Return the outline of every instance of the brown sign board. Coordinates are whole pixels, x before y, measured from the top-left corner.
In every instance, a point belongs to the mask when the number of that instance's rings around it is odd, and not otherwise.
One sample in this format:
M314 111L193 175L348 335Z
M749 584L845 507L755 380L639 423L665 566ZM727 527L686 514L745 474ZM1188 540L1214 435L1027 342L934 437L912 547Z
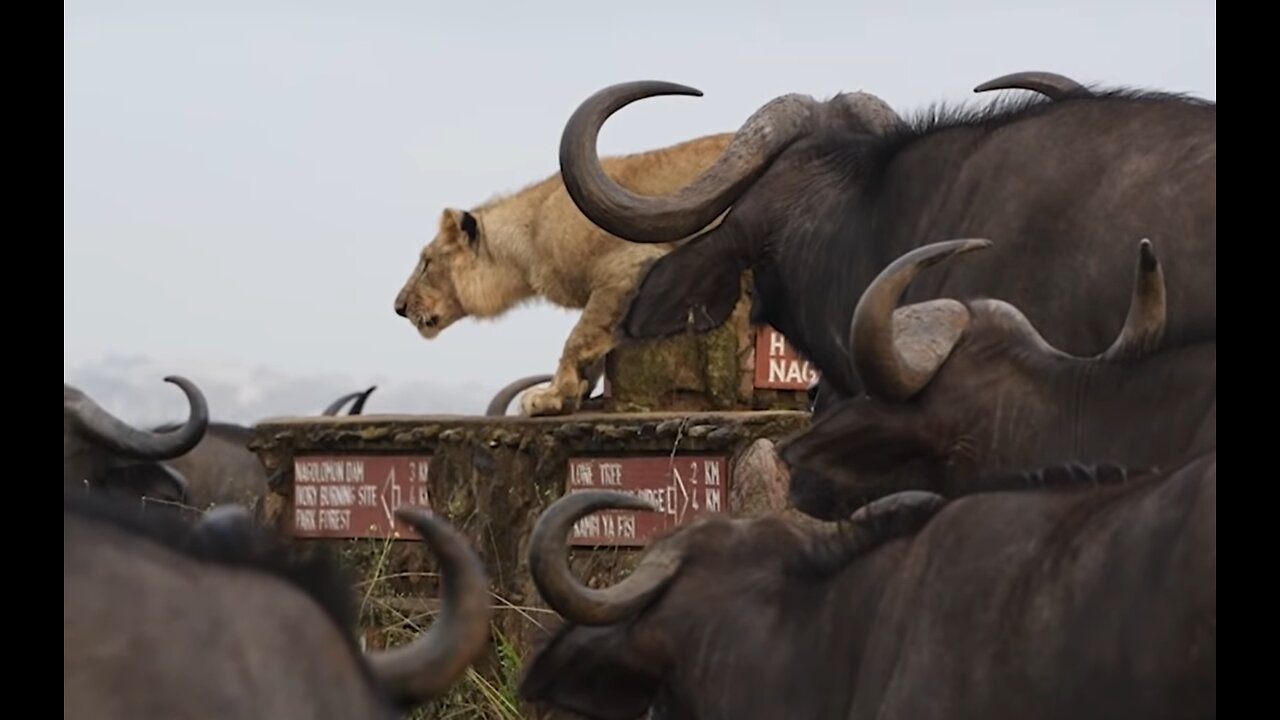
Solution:
M792 390L806 390L817 377L817 372L810 362L801 358L781 333L766 325L757 327L755 337L754 386L758 388Z
M641 547L654 535L670 528L685 524L704 514L723 511L728 498L728 461L724 455L671 455L667 453L653 456L611 457L576 457L569 460L568 493L589 490L611 490L643 497L657 506L658 511L605 510L584 517L576 522L569 540L572 546L608 546Z
M393 511L402 504L430 507L428 484L431 455L357 455L339 454L335 455L299 455L294 458L292 535L301 538L373 538L420 539L416 532L394 518Z

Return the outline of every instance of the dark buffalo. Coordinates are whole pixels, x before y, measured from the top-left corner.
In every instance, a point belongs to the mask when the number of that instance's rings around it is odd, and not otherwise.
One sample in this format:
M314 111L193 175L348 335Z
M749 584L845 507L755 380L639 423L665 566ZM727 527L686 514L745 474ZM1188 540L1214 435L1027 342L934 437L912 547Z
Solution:
M1059 100L1077 94L1091 94L1083 85L1068 77L1056 73L1041 71L1022 71L1008 74L985 82L975 87L973 92L980 93L995 90L1021 89L1039 93L1053 100ZM811 410L817 407L819 382L816 378L806 389Z
M545 601L570 622L529 659L520 686L521 697L600 720L634 719L652 706L654 720L741 720L785 718L862 720L985 718L990 720L1197 719L1216 717L1216 456L1216 450L1172 471L1105 484L985 493L945 502L935 494L911 491L880 499L843 523L823 528L773 516L749 520L710 515L653 542L631 577L611 588L587 589L570 574L564 539L575 519L604 508L653 509L639 498L601 490L566 495L544 513L531 537L530 569Z
M1050 345L1017 308L1001 300L934 299L897 308L898 300L920 270L963 253L993 247L987 240L958 240L932 244L912 251L890 264L870 285L856 307L849 336L853 362L869 393L827 407L804 432L780 445L780 455L792 471L791 497L800 508L826 508L842 517L866 501L897 490L919 488L955 495L977 487L978 477L1085 459L1131 467L1173 466L1216 448L1216 339L1194 342L1155 351L1167 326L1164 271L1149 241L1140 241L1130 306L1122 330L1108 349L1096 357L1075 357ZM949 261L958 267L977 255Z
M753 270L752 322L772 324L821 373L816 410L864 391L850 360L846 339L855 303L882 267L915 247L951 237L991 238L996 247L960 266L924 270L910 289L907 301L989 294L1017 305L1054 346L1083 357L1101 352L1118 335L1127 302L1130 242L1151 237L1169 268L1169 323L1162 342L1171 347L1216 337L1216 103L1172 95L1122 90L1066 93L1054 101L1033 97L966 110L934 110L907 121L868 95L842 95L824 104L797 94L774 99L749 118L720 159L701 176L671 197L638 196L615 184L601 169L595 148L598 131L608 116L635 100L662 95L701 95L695 88L647 80L611 86L584 101L566 125L560 146L561 171L571 198L588 218L610 233L636 242L668 242L694 233L728 210L720 224L660 258L647 270L619 329L626 340L713 329L726 319L738 298L740 272ZM831 508L802 507L808 513L827 515Z
M446 523L421 509L400 507L395 513L416 530L439 557L444 581L441 613L425 635L401 647L362 655L350 631L355 621L347 578L323 557L293 558L274 537L253 525L243 508L218 508L196 524L69 492L64 503L64 714L69 717L133 720L141 718L391 718L444 691L486 646L491 608L486 570L465 539Z
M252 436L252 427L231 423L211 422L202 441L188 452L167 462L164 471L177 473L185 479L187 489L186 504L201 510L224 504L240 504L253 509L268 490L269 477L255 453L247 449ZM371 386L365 390L344 395L328 405L321 413L325 416L334 416L348 402L355 401L347 415L360 415L369 396L377 387ZM171 430L174 424L164 424L153 429L159 432Z
M135 428L109 413L79 389L64 383L64 486L81 487L135 497L144 497L172 502L183 502L186 491L186 481L181 475L165 469L159 462L180 456L195 447L205 435L210 420L205 397L193 383L183 377L169 376L164 381L177 385L186 396L190 405L189 417L184 423L171 426L167 432L146 431Z

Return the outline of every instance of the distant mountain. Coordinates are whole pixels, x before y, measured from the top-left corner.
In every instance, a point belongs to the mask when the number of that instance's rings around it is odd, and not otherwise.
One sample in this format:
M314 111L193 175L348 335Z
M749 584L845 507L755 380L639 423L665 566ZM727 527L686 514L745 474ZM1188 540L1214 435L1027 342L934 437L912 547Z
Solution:
M402 413L411 414L481 414L493 394L509 379L495 381L490 389L479 383L445 384L421 381L389 379L383 376L293 375L275 368L230 365L222 363L159 360L137 356L113 355L90 359L64 359L64 381L83 390L109 411L131 423L144 426L185 418L188 407L179 388L163 382L165 375L183 375L198 385L207 398L213 420L250 424L271 416L319 413L329 403L342 395L378 385L363 409L366 414Z

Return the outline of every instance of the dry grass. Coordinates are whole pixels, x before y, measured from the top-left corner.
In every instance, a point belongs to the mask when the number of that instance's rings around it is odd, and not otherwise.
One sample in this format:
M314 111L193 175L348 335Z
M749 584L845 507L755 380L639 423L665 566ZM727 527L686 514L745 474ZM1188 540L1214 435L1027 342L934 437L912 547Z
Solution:
M501 629L502 614L517 613L523 621L541 627L538 616L548 614L547 609L518 606L491 591L495 616L489 630L493 651L491 658L483 658L468 669L447 693L406 716L410 720L522 720L528 716L522 711L516 692L522 660L514 644ZM425 631L434 620L435 609L406 610L403 601L411 603L422 598L408 598L391 588L391 580L414 578L439 578L437 573L387 572L388 559L393 543L389 540L369 540L370 557L378 558L365 571L365 576L355 587L361 598L359 609L362 642L369 635L380 635L388 647L408 642Z

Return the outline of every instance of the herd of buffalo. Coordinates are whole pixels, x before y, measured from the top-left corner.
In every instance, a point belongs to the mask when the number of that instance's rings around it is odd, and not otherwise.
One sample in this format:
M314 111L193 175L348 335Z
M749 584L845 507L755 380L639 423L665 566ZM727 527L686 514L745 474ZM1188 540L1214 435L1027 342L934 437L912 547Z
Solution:
M637 496L598 490L569 493L544 510L528 541L528 571L544 601L566 622L524 661L518 693L525 701L595 719L729 720L763 718L1064 720L1216 717L1216 103L1175 94L1084 86L1052 73L1014 73L975 89L1030 89L1027 97L904 117L883 106L789 95L770 100L745 122L718 161L673 196L635 195L604 174L596 138L609 116L644 97L701 92L659 80L616 84L593 94L571 115L560 142L560 170L573 202L591 222L627 241L652 244L693 236L646 269L619 328L633 342L719 327L738 303L742 271L752 271L751 321L773 326L818 369L809 428L779 444L794 507L809 517L709 515L654 539L625 581L591 588L569 571L567 538L576 520L605 508L653 509ZM438 556L444 580L441 611L427 633L401 648L365 652L354 639L351 590L328 563L301 556L254 519L251 510L272 481L247 447L249 428L211 422L204 397L189 380L170 376L191 403L188 421L143 431L125 424L74 387L64 384L64 712L71 718L394 718L444 692L489 645L489 577L474 548L442 519L415 507L396 511ZM498 392L486 413L501 416L520 391L552 378L524 377ZM140 496L210 510L199 515L136 511ZM360 414L371 389L338 399L323 412Z

